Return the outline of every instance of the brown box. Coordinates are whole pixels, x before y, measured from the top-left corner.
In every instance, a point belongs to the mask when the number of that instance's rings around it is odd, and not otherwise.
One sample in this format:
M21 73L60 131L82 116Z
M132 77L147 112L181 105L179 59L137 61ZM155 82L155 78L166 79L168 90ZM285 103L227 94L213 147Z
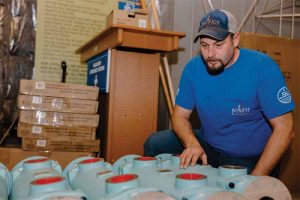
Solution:
M99 115L85 114L64 113L60 112L56 112L36 111L24 110L20 110L19 122L21 123L30 124L40 125L57 126L80 126L93 127L97 127L99 122Z
M149 16L147 12L140 10L135 10L131 11L121 10L115 9L117 10L114 10L107 16L106 21L106 27L109 27L113 25L121 25L132 26L141 28L145 28L149 29L151 28L150 25Z
M293 74L295 74L295 70L291 70L295 64L289 64L294 58L299 58L292 55L296 53L298 49L299 40L291 40L286 38L274 36L260 34L252 33L241 33L240 46L260 51L265 53L272 57L275 62L279 65L282 72L290 89L293 90L292 81ZM295 45L297 46L295 50ZM294 50L291 49L294 48Z
M300 92L299 88L300 82L299 76L300 74L300 58L299 60L300 54L300 40L292 39L287 39L286 44L286 53L284 58L283 56L283 66L281 66L281 67L290 90L291 90L293 98L296 103L296 105L300 105ZM296 107L297 109L295 110L294 115L299 114L299 110L297 106Z
M285 56L286 44L286 40L285 38L269 36L268 39L269 42L267 43L268 45L268 55L272 57L275 62L281 67L283 67L282 59L287 56Z
M268 37L261 37L263 36L259 34L247 33L241 33L240 46L241 47L245 47L251 49L260 51L266 54L268 54L268 41L269 43Z
M61 151L82 152L99 152L100 148L100 140L62 140L50 137L23 137L22 140L22 149L25 150L40 150Z
M10 170L15 166L21 161L27 158L34 156L44 156L49 158L52 160L57 161L61 166L63 170L69 163L77 158L81 157L90 156L95 156L94 153L88 152L63 152L37 151L25 151L20 148L5 148L1 147L0 150L0 162L3 164Z
M20 79L20 92L21 94L32 95L44 96L63 97L68 98L85 99L96 100L98 97L98 88L96 87L77 84L64 83L50 82L31 80L22 79L21 81Z
M268 55L273 58L273 59L278 65L282 66L282 60L285 56L286 40L285 38L276 37L268 35L259 34L253 33L241 33L241 39L240 46L260 51Z
M98 101L92 100L75 99L71 98L50 97L42 96L20 95L19 94L18 101L18 106L20 109L31 110L49 111L79 113L97 114L98 105Z
M54 126L50 126L36 125L19 123L18 125L17 136L20 137L50 137L59 139L64 140L94 140L96 137L96 128L90 127L83 127L75 126L77 127L65 126L58 127Z

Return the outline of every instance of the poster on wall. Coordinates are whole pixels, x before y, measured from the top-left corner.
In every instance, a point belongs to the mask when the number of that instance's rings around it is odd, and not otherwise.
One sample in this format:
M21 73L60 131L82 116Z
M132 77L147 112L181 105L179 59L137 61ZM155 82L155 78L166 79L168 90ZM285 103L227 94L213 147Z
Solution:
M68 0L64 1L60 0L37 0L37 29L36 40L35 61L34 74L33 79L38 80L59 82L61 80L62 72L61 64L64 60L67 65L67 70L66 83L73 83L86 84L87 80L87 64L80 64L80 55L75 54L75 50L81 46L103 30L105 27L106 16L114 9L118 7L118 0Z

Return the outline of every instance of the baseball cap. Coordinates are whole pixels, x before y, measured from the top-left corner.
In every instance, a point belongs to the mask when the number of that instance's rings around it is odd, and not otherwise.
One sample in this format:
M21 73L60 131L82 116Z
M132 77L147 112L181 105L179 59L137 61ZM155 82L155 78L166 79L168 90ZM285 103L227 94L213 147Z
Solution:
M195 38L194 39L194 43L197 42L197 41L199 37L204 35L209 36L216 39L220 41L225 39L228 35L230 33L236 33L237 31L237 21L235 17L229 12L225 10L223 10L217 9L210 12L203 17L200 21L200 26L197 34Z

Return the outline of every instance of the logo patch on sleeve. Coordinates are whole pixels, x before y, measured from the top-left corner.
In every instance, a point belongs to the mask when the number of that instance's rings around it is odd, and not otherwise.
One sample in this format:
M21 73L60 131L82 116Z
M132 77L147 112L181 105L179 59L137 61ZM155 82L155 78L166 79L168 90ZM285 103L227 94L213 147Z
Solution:
M284 104L287 104L291 102L291 95L287 87L283 87L280 89L279 90L277 94L277 97L278 101Z

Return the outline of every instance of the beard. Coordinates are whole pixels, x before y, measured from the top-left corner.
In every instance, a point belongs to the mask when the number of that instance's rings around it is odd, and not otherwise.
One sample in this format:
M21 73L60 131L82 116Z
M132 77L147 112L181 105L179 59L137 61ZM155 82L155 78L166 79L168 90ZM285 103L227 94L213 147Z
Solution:
M226 66L223 62L222 60L218 59L206 59L205 62L207 72L211 75L217 75L221 74L224 70ZM209 66L208 62L218 62L213 65L214 66Z

